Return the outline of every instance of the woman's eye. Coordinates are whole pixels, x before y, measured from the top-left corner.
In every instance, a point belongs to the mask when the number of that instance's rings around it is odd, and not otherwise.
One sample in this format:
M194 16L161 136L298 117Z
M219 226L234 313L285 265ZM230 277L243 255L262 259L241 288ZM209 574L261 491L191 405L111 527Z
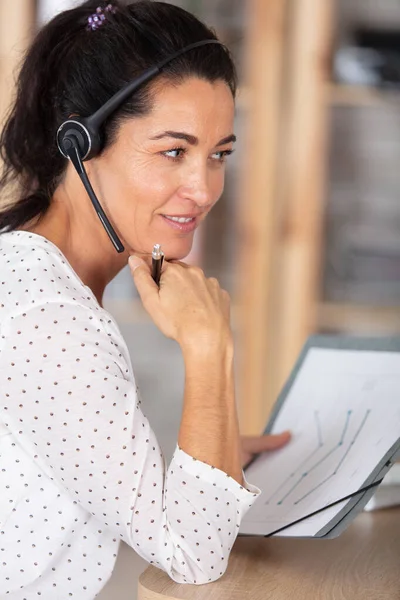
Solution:
M187 150L184 148L174 148L169 150L161 152L162 155L172 160L176 161L181 159L186 154ZM216 152L211 155L211 159L218 162L225 162L226 157L232 154L234 150L225 150Z
M161 153L168 158L174 159L175 160L181 158L185 152L185 149L183 148L176 148L169 150Z
M216 160L220 162L224 162L227 156L230 156L233 152L235 150L231 149L233 150L228 150L220 151L216 152L211 155L213 160Z

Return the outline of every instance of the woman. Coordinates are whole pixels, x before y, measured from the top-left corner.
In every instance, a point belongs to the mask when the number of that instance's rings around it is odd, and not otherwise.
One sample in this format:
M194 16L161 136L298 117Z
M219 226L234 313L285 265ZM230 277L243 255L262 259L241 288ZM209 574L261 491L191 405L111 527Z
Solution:
M72 164L60 154L55 143L58 127L67 119L92 114L128 82L159 61L190 44L216 36L188 12L167 4L145 0L129 5L87 3L57 16L38 34L21 68L16 100L1 136L4 171L1 185L18 184L19 195L11 198L0 214L0 333L1 445L0 542L2 553L0 593L12 599L51 598L94 598L110 576L121 539L178 582L200 584L218 579L226 569L228 557L242 518L260 491L244 481L242 466L254 453L284 445L289 435L239 440L233 381L233 349L228 294L198 269L179 261L189 253L195 230L222 194L226 158L233 146L235 71L227 50L220 44L204 45L170 61L161 74L136 91L105 123L105 145L99 155L85 163L88 177L125 250L117 254ZM180 344L185 364L184 406L176 451L167 471L160 447L142 411L128 350L114 321L101 305L105 287L129 260L134 279L146 310L160 330ZM149 260L154 243L161 243L166 257L159 289L150 275Z

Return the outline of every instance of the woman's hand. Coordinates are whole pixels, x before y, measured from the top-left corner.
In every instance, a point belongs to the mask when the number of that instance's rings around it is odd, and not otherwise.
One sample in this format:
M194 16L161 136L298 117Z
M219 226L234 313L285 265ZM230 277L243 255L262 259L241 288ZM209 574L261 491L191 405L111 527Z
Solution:
M212 346L224 348L227 342L232 343L232 337L230 323L230 301L228 293L220 287L216 278L206 278L202 270L177 261L168 262L164 261L159 288L151 277L150 267L140 258L136 256L130 256L129 263L136 286L144 307L157 327L168 337L173 339L179 343L182 349L190 349L194 347L202 347L206 350Z
M291 434L288 430L279 434L274 434L258 436L241 436L242 462L243 468L248 464L255 455L263 452L267 452L282 448L284 446L291 440Z

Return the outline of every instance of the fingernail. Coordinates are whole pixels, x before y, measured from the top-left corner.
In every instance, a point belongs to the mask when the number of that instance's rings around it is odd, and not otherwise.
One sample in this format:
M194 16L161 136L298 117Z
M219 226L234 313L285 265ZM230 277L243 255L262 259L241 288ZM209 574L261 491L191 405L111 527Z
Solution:
M134 255L131 255L128 260L131 271L134 272L136 268L143 264L143 260L140 258Z

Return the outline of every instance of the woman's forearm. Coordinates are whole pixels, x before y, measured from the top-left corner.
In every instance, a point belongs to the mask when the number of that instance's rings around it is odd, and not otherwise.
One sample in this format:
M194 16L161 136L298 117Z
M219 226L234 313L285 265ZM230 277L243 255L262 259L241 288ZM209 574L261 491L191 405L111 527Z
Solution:
M243 484L238 420L235 399L233 361L233 346L232 341L216 345L206 346L199 344L199 347L183 351L185 367L185 381L184 404L178 440L179 446L188 454L225 472L241 484Z

